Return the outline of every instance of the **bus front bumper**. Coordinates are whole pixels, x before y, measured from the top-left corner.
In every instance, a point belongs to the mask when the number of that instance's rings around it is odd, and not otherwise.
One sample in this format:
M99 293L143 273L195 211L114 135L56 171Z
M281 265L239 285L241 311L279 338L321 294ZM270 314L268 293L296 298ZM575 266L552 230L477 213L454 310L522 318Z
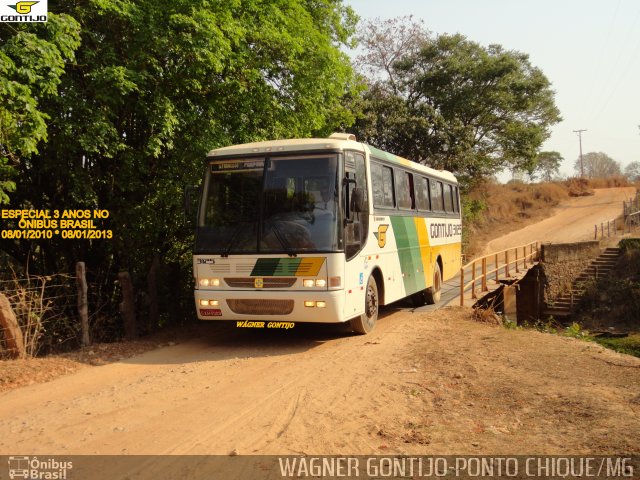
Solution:
M271 291L267 292L250 290L245 291L229 290L195 290L195 301L198 320L225 320L237 321L241 320L325 323L339 323L347 320L344 316L344 290L330 291Z

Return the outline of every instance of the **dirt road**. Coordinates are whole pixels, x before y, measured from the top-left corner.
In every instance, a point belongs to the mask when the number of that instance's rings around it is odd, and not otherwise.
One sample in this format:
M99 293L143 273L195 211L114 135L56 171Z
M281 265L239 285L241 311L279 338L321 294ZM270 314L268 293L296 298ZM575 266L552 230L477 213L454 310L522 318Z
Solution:
M99 367L89 367L49 382L0 393L0 455L58 454L466 454L551 454L640 453L640 359L621 355L588 342L531 331L510 330L471 321L469 309L448 308L422 314L398 307L386 309L375 331L367 336L354 336L337 327L299 325L288 331L250 331L217 324L200 324L171 345L123 361ZM567 222L587 217L585 227L593 223L580 199L559 211ZM593 198L604 206L619 200L599 191Z
M485 249L484 254L535 241L548 242L569 242L585 240L590 240L594 238L594 226L615 218L622 213L622 202L631 198L635 195L635 187L622 187L618 188L596 189L593 196L572 198L560 204L552 216L540 222L531 225L489 242Z
M467 310L447 309L425 315L390 309L371 336L345 336L334 328L304 327L284 333L233 330L215 325L199 326L199 337L107 366L88 368L48 383L17 389L0 395L0 454L224 454L271 454L485 453L489 454L548 453L640 452L640 359L617 354L586 342L528 331L515 331L471 322Z

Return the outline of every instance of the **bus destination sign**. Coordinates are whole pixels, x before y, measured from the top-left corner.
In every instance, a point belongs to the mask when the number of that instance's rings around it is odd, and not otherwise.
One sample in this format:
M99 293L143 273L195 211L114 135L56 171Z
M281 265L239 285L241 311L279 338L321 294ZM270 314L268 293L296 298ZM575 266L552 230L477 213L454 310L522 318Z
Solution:
M243 171L262 171L264 167L264 160L229 160L211 163L211 173L227 173Z

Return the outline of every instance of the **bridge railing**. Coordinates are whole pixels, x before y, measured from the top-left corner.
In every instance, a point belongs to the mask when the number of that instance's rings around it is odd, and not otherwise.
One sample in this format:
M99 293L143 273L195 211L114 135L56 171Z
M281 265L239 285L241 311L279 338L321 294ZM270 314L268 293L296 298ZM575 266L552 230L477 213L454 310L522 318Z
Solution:
M631 228L636 228L640 223L640 211L636 211L636 212L626 215L624 228L624 232L631 232Z
M488 278L493 275L495 283L499 283L501 271L504 271L504 278L510 277L511 267L513 266L517 274L520 270L520 265L525 271L528 267L528 263L532 264L537 260L539 251L538 242L531 242L531 243L491 253L482 257L473 260L462 267L460 271L460 305L464 307L464 293L470 285L471 287L471 297L477 300L476 287L478 283L481 292L488 291L487 282ZM465 280L470 277L472 279L465 283Z

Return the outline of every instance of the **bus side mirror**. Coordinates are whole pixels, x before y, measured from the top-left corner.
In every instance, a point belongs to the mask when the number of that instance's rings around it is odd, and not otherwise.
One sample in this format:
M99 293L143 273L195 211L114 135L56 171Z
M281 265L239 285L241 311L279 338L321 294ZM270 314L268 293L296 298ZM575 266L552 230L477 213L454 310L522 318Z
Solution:
M188 226L195 227L195 217L197 209L198 194L199 190L198 186L192 185L187 185L184 189L184 206L185 222Z
M351 200L350 210L355 213L359 213L365 211L366 207L364 197L364 190L358 187L354 187L351 192L351 196L350 200Z

